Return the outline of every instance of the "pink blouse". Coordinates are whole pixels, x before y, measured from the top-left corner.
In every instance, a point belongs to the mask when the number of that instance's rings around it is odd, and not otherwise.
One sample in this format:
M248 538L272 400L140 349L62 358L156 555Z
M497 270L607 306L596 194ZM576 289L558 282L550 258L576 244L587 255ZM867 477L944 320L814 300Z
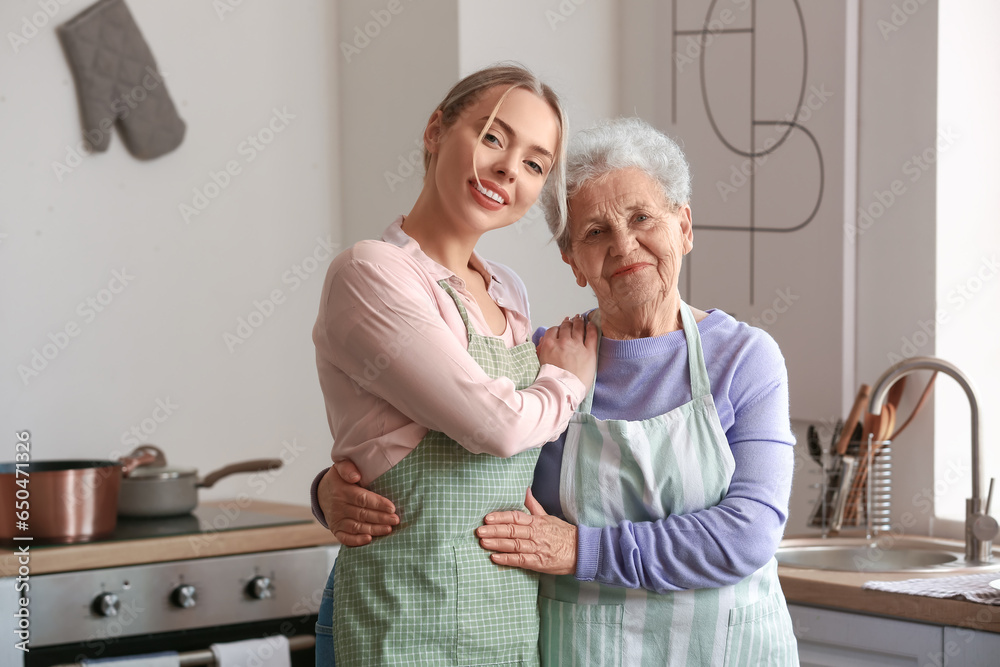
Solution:
M534 383L520 392L509 378L491 379L469 355L466 328L452 298L436 283L444 278L462 298L476 333L493 335L464 281L423 253L418 244L403 232L401 216L384 233L381 241L361 241L334 258L327 273L313 335L319 375L333 439L332 460L352 460L359 469L365 486L402 460L431 429L445 433L471 452L506 457L540 445L560 435L585 393L585 387L574 374L552 365L543 365ZM530 340L531 331L525 288L514 272L500 264L489 264L473 253L472 266L489 281L488 293L506 314L507 328L503 337L508 347Z

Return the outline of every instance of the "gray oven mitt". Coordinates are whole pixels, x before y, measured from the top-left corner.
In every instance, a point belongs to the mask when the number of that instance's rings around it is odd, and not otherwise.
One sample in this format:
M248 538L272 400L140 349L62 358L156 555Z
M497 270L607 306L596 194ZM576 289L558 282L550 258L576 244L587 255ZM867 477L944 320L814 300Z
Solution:
M143 159L155 158L171 151L181 143L186 128L169 96L150 49L123 0L100 0L59 27L58 33L75 79L81 112L84 136L94 151L104 152L110 143L112 128L117 120L127 148L133 156Z

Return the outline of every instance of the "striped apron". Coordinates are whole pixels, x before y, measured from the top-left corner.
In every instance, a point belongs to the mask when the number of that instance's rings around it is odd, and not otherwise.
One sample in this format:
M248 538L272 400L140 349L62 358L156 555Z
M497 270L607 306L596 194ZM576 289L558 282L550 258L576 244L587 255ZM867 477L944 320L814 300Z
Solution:
M660 594L642 589L635 590L576 580L573 576L542 575L540 601L541 623L540 652L544 666L638 666L798 665L796 642L778 578L776 561L772 558L765 566L737 584L718 588L689 590ZM673 514L690 513L717 505L727 493L735 464L714 404L697 325L689 306L680 303L688 354L692 401L665 414L641 421L599 420L590 414L594 389L569 423L562 462L560 499L567 521L594 527L615 525L626 519L634 522L655 521Z
M526 510L523 503L540 450L535 448L509 458L473 454L441 432L430 431L410 454L371 484L369 489L394 501L401 521L391 534L364 546L340 550L334 570L332 630L336 667L371 667L377 665L538 665L537 573L495 565L474 534L486 514L498 510ZM508 349L500 338L477 335L459 295L444 281L439 282L457 304L467 330L469 353L491 378L508 377L522 390L535 380L539 367L534 345L529 341ZM490 415L483 415L483 429L490 428Z

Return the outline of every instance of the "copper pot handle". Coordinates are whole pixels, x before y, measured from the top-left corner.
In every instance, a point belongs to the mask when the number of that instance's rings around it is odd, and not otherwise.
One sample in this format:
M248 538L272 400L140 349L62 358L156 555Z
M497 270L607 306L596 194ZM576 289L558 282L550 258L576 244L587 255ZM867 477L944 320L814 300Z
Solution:
M138 447L128 455L119 459L122 469L122 473L124 477L128 476L138 467L147 465L166 466L166 458L164 452L159 448L151 444L143 444Z
M212 472L207 475L202 479L198 481L197 486L201 488L210 488L218 481L223 478L236 473L264 471L280 468L283 464L282 459L257 459L234 463Z

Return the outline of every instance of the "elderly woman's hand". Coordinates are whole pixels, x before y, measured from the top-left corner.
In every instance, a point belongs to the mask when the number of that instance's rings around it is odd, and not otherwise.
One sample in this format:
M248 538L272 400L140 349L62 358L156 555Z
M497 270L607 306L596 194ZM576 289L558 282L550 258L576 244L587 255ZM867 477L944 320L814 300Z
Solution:
M577 527L547 513L528 490L524 504L531 514L514 511L494 512L484 518L485 525L475 530L483 549L498 552L490 555L494 563L550 574L574 574L576 570L577 554Z
M574 374L588 389L593 382L596 371L598 334L595 325L584 320L579 314L571 318L567 318L558 326L548 328L536 347L540 364L551 364Z
M362 546L372 541L373 536L388 535L399 522L394 505L387 499L359 485L361 474L351 461L343 461L333 465L317 486L317 500L327 522L330 532L345 546Z

